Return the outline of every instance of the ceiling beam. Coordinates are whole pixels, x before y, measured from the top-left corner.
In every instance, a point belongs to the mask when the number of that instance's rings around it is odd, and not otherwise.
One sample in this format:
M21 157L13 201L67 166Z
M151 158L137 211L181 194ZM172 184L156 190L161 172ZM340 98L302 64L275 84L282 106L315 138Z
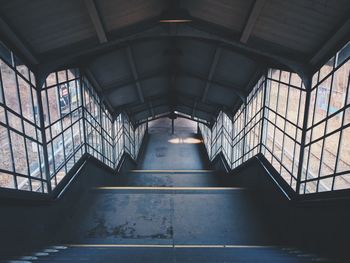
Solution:
M316 66L321 63L326 61L323 61L326 57L328 55L333 52L334 52L338 51L334 49L340 49L339 44L344 41L341 41L345 38L347 38L346 41L349 41L350 29L350 18L348 18L343 25L339 27L338 26L336 31L327 40L312 57L310 60L310 64Z
M242 33L240 38L240 42L244 43L248 43L247 42L253 30L255 25L264 6L267 0L256 0L252 8L247 21L245 25Z
M215 51L212 62L209 69L208 76L204 91L203 92L202 98L202 102L205 102L207 97L208 91L211 85L211 81L215 72L217 65L221 55L221 50L220 46L217 46L215 50Z
M136 64L131 47L128 44L127 49L127 51L128 59L134 79L137 90L138 95L141 102L142 103L144 103L144 97L141 86L140 82L138 80L139 78L136 66Z
M1 35L11 43L8 43L13 45L15 50L11 50L13 51L17 51L24 56L24 57L30 64L35 65L39 64L39 61L34 53L30 49L21 39L19 35L14 32L12 28L8 25L4 19L0 17L0 29ZM10 49L12 49L11 46Z
M102 21L98 13L94 0L84 0L84 2L87 8L88 12L88 13L93 24L98 37L100 43L102 44L107 42L108 41L107 38L106 33L103 26Z

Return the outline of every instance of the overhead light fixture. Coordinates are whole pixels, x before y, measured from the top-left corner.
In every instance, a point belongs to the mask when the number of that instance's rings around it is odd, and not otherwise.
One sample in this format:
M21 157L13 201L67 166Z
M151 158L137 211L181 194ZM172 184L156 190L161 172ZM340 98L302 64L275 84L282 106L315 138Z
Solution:
M169 8L163 11L160 17L159 22L164 23L188 23L192 21L192 18L188 10L185 9L180 7L172 7L174 8Z

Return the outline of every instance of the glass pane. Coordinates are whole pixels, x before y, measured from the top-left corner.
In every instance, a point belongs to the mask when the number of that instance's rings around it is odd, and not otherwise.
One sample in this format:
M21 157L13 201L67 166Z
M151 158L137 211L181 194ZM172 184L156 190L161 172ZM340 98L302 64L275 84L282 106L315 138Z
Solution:
M328 105L331 86L331 84L332 76L330 76L318 86L317 91L316 109L315 110L314 124L323 119L327 116Z
M350 128L346 128L348 129L343 130L341 139L339 155L338 160L337 168L337 172L341 172L350 170Z
M66 82L67 80L66 70L62 70L62 71L57 72L58 77L58 81L59 83Z
M36 128L28 122L26 121L24 121L25 134L30 137L34 139L35 141L37 137L36 134Z
M280 81L285 83L289 84L290 73L286 71L281 71L281 74Z
M8 136L8 132L6 128L1 125L0 126L0 168L9 171L13 171L12 166L11 149L9 140Z
M32 105L31 89L28 83L25 81L20 77L18 77L18 81L19 87L20 97L22 109L22 115L29 120L33 122L36 120L34 120L33 103Z
M14 157L15 171L18 173L28 175L28 170L25 147L24 138L20 135L12 131L10 133L11 137L12 147Z
M332 188L333 178L327 178L319 180L318 191L319 192L330 191Z
M30 176L40 178L41 175L39 158L38 151L38 144L35 142L27 139L26 141L27 145L28 157L29 164Z
M301 91L298 90L293 88L290 88L289 93L288 103L287 116L288 120L289 120L295 124L298 124L298 119L299 105L300 95Z
M17 188L20 190L29 191L31 190L30 181L28 178L19 176L16 176L17 184Z
M54 155L53 153L54 158L55 168L56 170L64 161L64 157L63 144L62 135L59 135L53 142L53 149Z
M73 129L69 128L64 132L64 144L66 157L70 156L73 152L73 145L72 134L72 130Z
M271 81L270 91L269 96L269 107L274 110L276 111L277 107L278 88L278 84L279 85L277 82Z
M16 75L14 71L1 60L0 61L0 65L2 81L3 87L6 103L7 106L18 113L20 113L20 109L18 97L17 88Z
M309 156L309 167L307 175L307 179L312 179L317 177L318 175L319 170L320 166L320 160L322 145L322 141L321 141L311 145Z
M3 106L0 106L0 122L4 123L5 125L6 123L5 110Z
M327 137L325 140L323 151L323 155L322 159L321 170L320 176L323 176L333 174L335 170L336 159L337 153L340 134L340 132L337 133Z
M317 182L315 181L311 181L313 182L307 182L306 184L305 193L309 194L312 193L316 193L317 186Z
M46 79L46 86L48 87L56 84L57 82L56 73L54 72L50 74L49 75Z
M302 83L301 79L298 74L294 73L291 74L291 79L290 84L297 87L301 87L301 81Z
M334 73L333 80L333 85L331 97L331 102L329 112L329 114L331 114L345 106L344 105L348 85L348 81L350 68L350 61L349 61L346 63Z
M319 72L320 76L319 74L319 80L321 80L329 74L333 70L334 62L334 57L333 57L324 65L323 65Z
M17 130L18 131L23 132L22 123L22 122L21 118L20 118L14 114L8 111L7 114L8 116L9 126Z
M334 190L337 190L346 189L350 188L350 174L346 174L344 175L343 175L335 177L334 186Z
M48 90L48 98L50 114L50 118L51 124L60 118L59 105L64 106L64 102L60 100L58 96L56 87L54 87L49 89Z
M6 188L10 188L14 189L15 188L13 175L5 173L0 172L0 187Z
M42 186L42 182L37 180L32 179L31 181L32 187L32 191L37 192L43 192Z

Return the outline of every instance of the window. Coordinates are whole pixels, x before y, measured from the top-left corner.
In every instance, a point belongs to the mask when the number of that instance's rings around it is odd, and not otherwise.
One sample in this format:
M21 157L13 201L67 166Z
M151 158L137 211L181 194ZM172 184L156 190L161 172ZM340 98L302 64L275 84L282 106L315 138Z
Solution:
M350 124L349 109L350 104L349 95L349 81L350 63L349 58L350 44L348 44L333 57L317 72L313 75L313 84L311 92L311 97L306 140L300 191L301 194L320 192L350 188L350 133L349 122Z
M268 160L281 175L284 180L295 190L298 174L299 159L303 121L305 106L305 98L306 94L304 86L300 78L297 74L275 69L269 69L267 78L266 89L264 133L262 142L263 146L262 152Z
M48 75L43 86L39 91L36 86L34 74L9 50L0 41L0 183L0 188L5 188L47 193L56 188L69 172L85 154L89 154L112 168L116 168L124 151L136 160L146 129L145 123L134 129L125 114L119 114L115 120L85 76L80 76L79 69L70 69L54 72Z
M211 130L203 125L199 125L209 156L213 159L221 150L227 161L231 161L231 168L235 168L253 156L261 152L293 190L297 191L300 184L299 194L304 194L346 189L350 189L350 105L349 82L350 62L349 58L350 50L350 42L333 57L313 75L311 90L306 90L301 79L297 74L277 69L270 69L266 75L261 78L248 96L246 104L243 103L233 116L232 123L224 113L220 113L216 122ZM310 100L310 104L306 106L306 95ZM305 113L309 114L306 119L304 124ZM303 152L303 160L300 159Z
M8 49L4 45L0 43L0 144L0 187L44 193L48 191L46 182L45 165L43 151L42 137L40 124L38 98L38 93L35 84L34 74Z
M49 170L50 176L51 188L54 189L57 185L66 175L73 166L81 157L84 153L83 122L80 80L79 71L75 69L52 72L47 78L44 86L41 92L41 97L43 105L43 109L48 155Z

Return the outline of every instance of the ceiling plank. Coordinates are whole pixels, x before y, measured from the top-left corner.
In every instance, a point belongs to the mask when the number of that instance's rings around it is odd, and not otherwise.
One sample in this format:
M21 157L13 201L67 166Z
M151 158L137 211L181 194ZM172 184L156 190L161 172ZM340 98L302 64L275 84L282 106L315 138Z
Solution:
M245 43L247 43L248 40L260 15L261 12L267 0L256 0L249 15L248 19L245 25L242 33L240 38L240 42Z
M97 10L94 0L84 0L84 2L86 6L91 20L93 24L98 37L100 43L102 44L107 42L108 41L107 38L106 33L103 26L102 22Z
M21 39L18 34L15 33L11 27L7 24L5 20L3 20L0 16L0 29L1 35L2 35L20 52L28 61L30 64L35 65L39 64L39 61L36 56Z
M221 49L218 45L215 50L215 51L212 62L210 66L210 67L206 84L205 88L203 92L202 98L202 102L205 102L207 97L208 91L211 85L211 81L215 72L217 65L221 55Z
M333 34L319 49L313 56L310 60L310 64L312 65L316 65L323 61L322 60L330 53L334 51L334 48L341 48L337 46L339 45L339 44L345 37L349 38L350 32L350 18L345 21L345 22L341 27L336 30Z
M144 103L144 97L141 86L140 82L138 80L139 78L136 66L136 64L131 47L128 44L127 49L127 51L129 63L131 68L132 74L133 75L137 90L138 95L141 102L142 103Z

